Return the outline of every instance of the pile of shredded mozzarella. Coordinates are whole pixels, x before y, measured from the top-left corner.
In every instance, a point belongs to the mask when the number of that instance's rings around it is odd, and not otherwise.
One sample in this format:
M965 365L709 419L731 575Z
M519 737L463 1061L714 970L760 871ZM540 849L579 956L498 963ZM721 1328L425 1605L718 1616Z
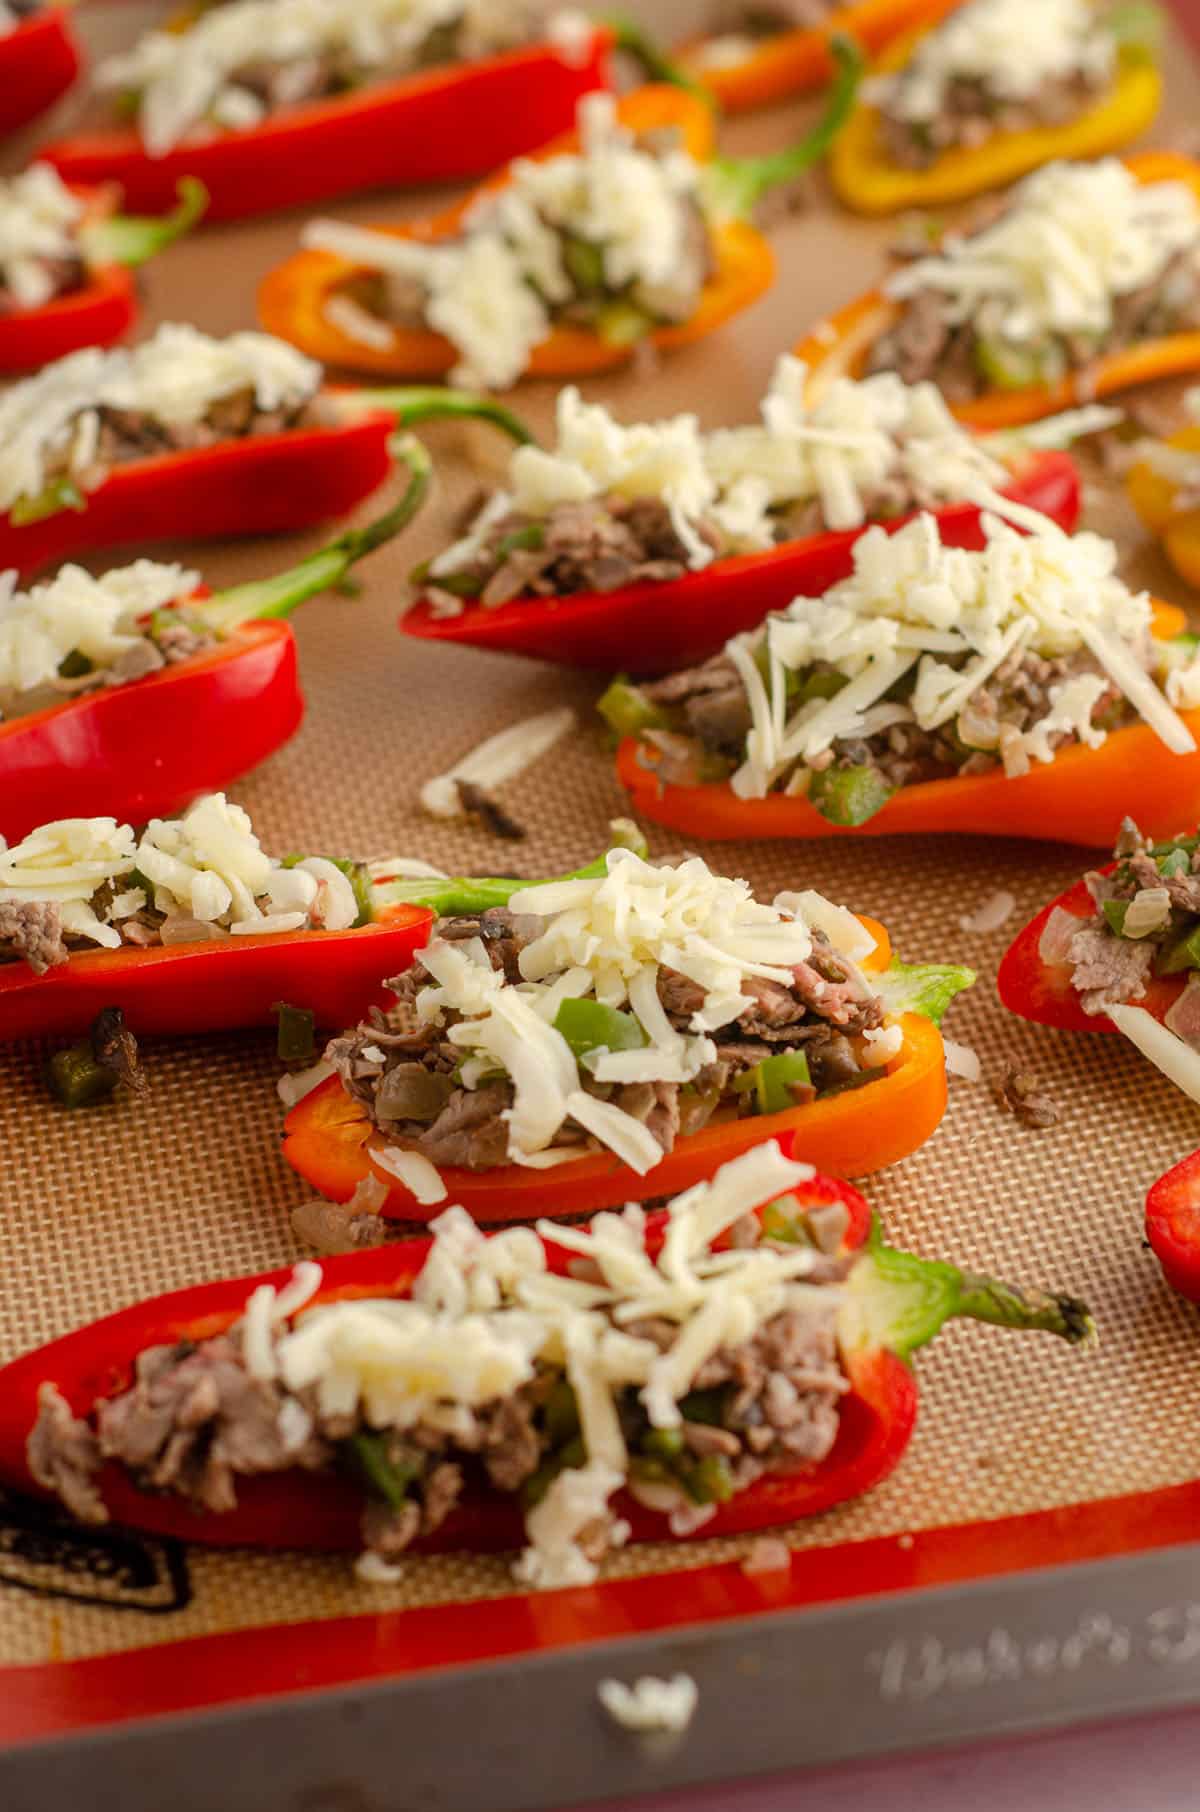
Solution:
M884 287L891 299L903 301L924 290L943 294L951 322L971 322L976 332L1019 345L1038 345L1051 335L1104 335L1112 325L1114 300L1154 282L1180 252L1200 256L1200 199L1186 183L1175 181L1141 183L1119 159L1109 158L1090 163L1051 162L1032 174L1015 189L1012 204L993 224L967 236L948 235L936 253L915 260L889 277Z
M354 71L392 73L411 67L431 35L458 27L469 55L481 57L515 47L543 28L550 42L561 41L564 56L577 47L576 14L567 14L557 26L542 26L540 8L516 3L498 6L485 0L234 0L201 16L185 31L151 30L130 51L105 58L95 73L99 88L138 94L140 133L149 156L162 157L202 126L239 130L257 127L268 113L265 102L244 77L267 66L296 72L290 98L300 102L310 93L314 65L331 58L344 60ZM276 86L282 100L290 97L285 73Z
M453 1433L458 1412L506 1396L529 1380L539 1359L564 1368L578 1407L587 1464L561 1473L526 1523L530 1545L518 1564L518 1577L540 1588L587 1583L596 1573L575 1539L627 1479L629 1456L615 1405L621 1390L636 1385L653 1427L679 1427L679 1405L705 1361L720 1348L747 1342L762 1325L787 1309L833 1316L842 1300L838 1288L805 1282L815 1263L811 1249L768 1246L712 1253L717 1238L746 1213L812 1177L813 1167L785 1160L774 1142L753 1149L671 1203L669 1229L657 1261L645 1255L642 1209L598 1215L585 1229L541 1222L537 1231L596 1266L597 1284L548 1273L542 1240L528 1227L485 1238L462 1207L449 1208L433 1225L434 1245L409 1299L343 1301L302 1308L320 1286L320 1266L303 1264L283 1293L262 1285L249 1300L242 1325L246 1366L257 1377L278 1379L293 1393L313 1391L323 1415L364 1415L371 1427L408 1429L423 1421ZM669 1350L622 1330L625 1323L661 1317L680 1330Z
M0 839L0 902L58 902L64 931L113 949L121 944L117 923L148 907L175 918L192 919L215 932L252 935L308 928L344 929L354 924L359 911L351 882L332 862L314 856L286 869L262 850L247 813L218 793L200 799L177 819L152 819L138 840L132 827L109 818L63 820L40 827L9 850ZM99 917L91 907L92 897L106 881L114 884L114 898ZM151 883L149 893L137 877Z
M781 895L773 905L757 902L746 882L714 874L698 856L673 864L651 865L629 849L610 850L604 877L564 880L521 889L511 897L511 910L544 918L542 933L520 952L521 983L512 986L491 966L482 940L433 940L421 954L433 981L417 997L418 1012L428 1021L447 1009L461 1015L445 1036L467 1053L461 1081L470 1088L501 1066L512 1082L516 1099L508 1113L508 1157L514 1162L539 1169L578 1158L578 1147L553 1143L569 1117L642 1175L662 1159L661 1146L645 1125L616 1105L585 1092L575 1054L553 1022L564 1000L589 998L635 1015L647 1042L640 1048L599 1053L590 1072L600 1083L687 1082L717 1057L711 1034L746 1009L742 982L753 976L791 985L794 968L812 955L812 930L822 930L844 961L853 963L869 953L875 941L852 914L812 891ZM657 980L663 966L695 981L705 997L686 1034L674 1029L659 1000Z
M753 721L745 761L730 783L741 796L761 797L790 765L817 757L839 738L868 735L908 716L928 731L950 722L1008 656L1027 651L1049 658L1089 649L1103 671L1173 752L1190 752L1195 741L1144 667L1143 656L1153 615L1148 594L1131 592L1116 574L1117 549L1097 534L1066 535L1047 521L1041 531L1023 535L993 517L983 517L987 543L981 552L943 547L935 518L924 514L892 536L872 527L854 545L854 574L820 599L800 598L766 625L766 678L754 657L761 635L738 637L727 646L746 689ZM1091 721L1091 711L1107 687L1102 675L1084 673L1051 690L1051 713L1020 738L1024 760L1052 761L1051 733L1071 732L1093 747L1107 734ZM788 714L787 675L828 661L849 682L832 699L810 699ZM915 666L916 682L907 706L884 702L884 695ZM1019 769L1015 750L1005 763Z
M575 288L564 264L560 228L602 251L606 284L615 291L633 283L667 295L684 264L687 226L683 203L699 200L700 168L683 149L659 157L638 148L632 133L618 122L613 96L596 92L579 102L580 151L538 161L518 159L510 167L511 180L503 188L480 198L466 215L461 238L430 244L330 220L314 220L303 229L302 242L373 270L420 282L427 289L426 323L451 341L461 356L452 381L502 389L524 372L531 352L550 332L553 307L570 299ZM348 331L344 312L333 319Z
M867 83L864 99L895 117L914 124L935 120L946 105L948 91L961 82L979 86L989 98L1002 103L1031 99L1045 84L1083 78L1093 86L1105 82L1116 68L1116 40L1105 27L1092 0L971 0L921 38L905 67Z
M86 210L82 201L67 188L52 165L38 162L17 175L0 180L0 289L7 291L19 309L34 309L48 302L57 288L43 261L73 260L80 252L77 230Z
M811 406L805 399L806 366L786 353L779 360L761 407L762 423L703 434L694 414L625 427L600 404L586 404L574 386L560 391L557 403L557 445L550 451L530 446L515 450L506 488L492 496L463 538L436 558L429 569L434 578L466 566L480 551L493 524L512 511L543 517L557 505L607 496L661 499L695 570L710 563L714 550L699 531L705 520L717 525L732 552L759 551L775 544L771 509L817 500L830 530L862 527L874 491L896 481L926 502L975 501L1006 508L998 489L1009 475L981 440L955 421L934 384L907 385L894 373L834 381Z
M132 348L86 348L47 365L40 372L0 394L0 511L8 511L20 498L40 496L51 471L62 468L85 488L95 473L100 432L99 409L107 407L170 425L196 425L221 400L252 389L258 409L268 412L300 407L314 396L322 379L322 367L276 337L250 330L215 339L186 324L166 324L150 339Z
M17 590L18 574L11 569L0 574L0 691L28 692L54 681L65 658L78 652L99 670L108 667L144 637L138 621L152 612L187 598L199 585L199 574L178 566L140 560L125 568L112 569L98 578L75 564L63 566L54 576L23 591Z

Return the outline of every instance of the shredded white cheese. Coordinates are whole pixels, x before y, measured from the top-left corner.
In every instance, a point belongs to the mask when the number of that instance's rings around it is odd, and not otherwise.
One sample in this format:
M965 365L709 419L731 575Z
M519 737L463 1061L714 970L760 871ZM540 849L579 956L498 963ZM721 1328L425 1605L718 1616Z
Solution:
M543 23L541 7L516 0L498 6L494 0L233 0L200 16L186 30L154 29L142 36L131 50L104 59L94 72L98 88L138 94L140 133L149 156L163 157L182 141L196 139L218 126L233 130L255 127L268 110L252 83L265 69L272 73L275 104L296 103L311 94L322 66L331 64L357 79L399 74L417 65L427 41L447 30L457 31L454 54L467 59L487 57L530 40L541 29L568 64L585 60L594 34L572 14L551 30Z
M907 385L894 373L834 381L813 404L805 400L806 366L789 354L780 357L761 407L762 423L702 433L696 415L686 414L652 423L620 424L602 405L585 403L575 386L560 391L556 407L556 445L551 449L520 447L512 456L506 487L490 498L466 535L431 562L433 578L467 565L481 549L491 526L509 511L543 517L557 505L600 497L653 498L665 503L693 570L709 564L716 550L701 529L706 522L718 530L724 553L754 552L771 547L777 538L773 510L818 502L825 526L833 531L861 527L880 490L899 490L924 505L972 499L1005 510L1000 490L1010 475L985 444L955 421L934 384Z
M109 667L144 638L140 621L156 610L178 603L196 590L200 576L179 566L142 560L96 577L74 564L61 567L55 576L24 591L17 590L17 572L0 572L0 690L22 694L54 683L67 656L81 654L98 670Z
M39 161L17 175L0 180L0 292L7 291L17 309L36 309L45 303L55 294L56 282L47 264L80 256L78 229L85 213L85 203L64 184L54 167Z
M420 790L420 804L431 816L448 819L459 818L464 814L456 782L461 780L492 790L519 776L576 725L576 713L570 707L557 707L508 727L477 746L445 773L426 782Z
M628 1730L638 1732L662 1731L672 1733L683 1732L692 1721L698 1704L699 1689L691 1675L680 1673L666 1679L650 1676L639 1677L631 1687L611 1677L598 1683L597 1695L603 1708L616 1723Z
M247 814L219 793L201 798L177 819L152 819L138 840L132 827L110 818L74 819L45 824L9 850L0 841L0 902L58 902L65 932L114 949L121 944L118 922L145 908L200 922L218 932L248 935L303 929L344 929L356 922L358 908L351 882L333 863L313 857L287 869L263 851ZM99 917L89 903L102 885L135 877L140 882L120 891ZM152 885L149 894L140 883L143 878Z
M393 1146L372 1152L373 1161L381 1168L395 1175L409 1191L417 1202L423 1205L430 1205L446 1199L447 1191L439 1173L428 1159L416 1151Z
M894 117L916 125L936 120L947 104L948 92L959 83L977 84L985 98L999 105L1031 99L1047 84L1083 80L1091 87L1106 83L1116 68L1116 43L1093 0L970 0L919 39L909 60L900 70L876 78L865 85L864 99Z
M563 262L562 230L600 250L607 285L615 292L633 285L661 299L670 298L688 261L686 205L699 199L700 168L683 149L659 157L638 148L633 134L618 121L613 96L595 92L579 104L580 150L539 161L516 159L506 186L477 200L466 215L460 238L430 244L324 218L307 223L301 242L373 270L423 285L426 293L425 318L430 328L447 336L460 355L453 383L504 389L521 376L533 350L549 334L554 306L570 298L574 287Z
M1200 198L1181 181L1140 182L1119 159L1107 158L1091 163L1048 163L1015 188L1012 205L996 222L971 235L949 235L936 253L913 261L887 279L884 293L900 302L923 290L936 290L945 297L951 322L970 322L977 334L1017 346L1040 347L1049 336L1103 336L1112 326L1114 301L1156 281L1178 254L1200 255Z
M1117 574L1115 545L1090 532L1069 536L1029 511L1034 532L1025 534L985 513L985 546L977 552L943 546L935 517L924 514L891 536L875 525L855 542L853 574L820 599L799 598L785 611L769 618L765 631L737 638L726 647L744 683L752 719L745 760L730 782L740 796L760 798L793 763L818 758L838 739L871 732L868 713L903 675L916 671L908 706L917 725L930 731L951 722L1008 656L1030 651L1048 659L1090 650L1107 676L1173 753L1194 749L1193 737L1144 666L1153 615L1149 594L1131 592ZM1053 760L1052 734L1073 734L1095 747L1106 735L1090 714L1106 688L1100 676L1085 673L1050 689L1048 715L1012 741L1005 763ZM786 708L788 674L825 662L847 681L833 699L808 699L789 713ZM766 681L754 658L765 637Z
M988 934L1001 928L1011 916L1015 908L1015 898L1008 890L999 889L987 898L973 914L961 915L958 922L960 929L967 933Z
M87 488L101 474L100 411L107 408L173 426L192 426L202 421L217 402L252 389L258 409L268 412L297 409L317 394L323 368L274 336L248 330L216 339L186 324L165 324L151 338L132 348L86 348L56 361L0 394L0 512L9 510L19 499L40 497L51 475L64 474Z
M944 1053L947 1072L971 1082L978 1082L982 1080L982 1066L978 1055L972 1047L959 1043L948 1038L943 1038Z
M1200 1104L1200 1054L1152 1016L1144 1007L1113 1002L1103 1009L1110 1020L1141 1052L1145 1057L1192 1100Z

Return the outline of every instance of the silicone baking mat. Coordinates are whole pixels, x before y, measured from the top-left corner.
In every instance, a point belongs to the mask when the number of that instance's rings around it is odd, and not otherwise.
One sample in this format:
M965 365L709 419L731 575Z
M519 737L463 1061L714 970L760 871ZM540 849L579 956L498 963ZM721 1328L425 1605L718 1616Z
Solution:
M1048 1340L955 1326L919 1361L923 1415L900 1472L865 1500L784 1532L797 1557L792 1596L836 1595L894 1575L898 1554L949 1551L928 1533L952 1524L975 1572L1037 1558L1036 1532L1060 1554L1121 1544L1119 1515L1035 1516L1094 1500L1183 1486L1200 1471L1195 1405L1200 1374L1195 1309L1171 1296L1139 1239L1147 1184L1199 1141L1196 1110L1120 1041L1038 1031L1003 1013L994 995L995 964L1017 926L1089 860L1076 849L1002 841L931 840L714 846L709 859L766 892L807 884L884 920L906 958L970 962L979 984L953 1008L949 1032L980 1054L983 1082L952 1081L946 1122L924 1149L867 1187L897 1244L1086 1296L1100 1325L1100 1347L1082 1355ZM414 642L396 632L410 566L442 545L470 492L495 477L504 451L479 428L428 430L439 471L436 500L405 538L361 568L362 596L314 601L297 623L309 715L294 743L234 788L269 849L419 855L456 871L552 873L593 856L624 802L592 710L598 686L562 670ZM288 1216L307 1190L279 1159L274 1037L266 1032L146 1043L147 1097L69 1114L48 1100L36 1043L0 1050L0 1361L142 1295L300 1257ZM318 1652L324 1623L332 1646L351 1632L346 1677L438 1654L440 1633L456 1628L475 1653L557 1639L576 1612L596 1630L703 1615L701 1585L745 1551L736 1541L636 1546L610 1560L596 1592L558 1595L536 1608L514 1593L504 1557L414 1558L388 1589L357 1584L346 1558L215 1552L105 1537L67 1540L25 1505L0 1498L0 1665L13 1689L36 1678L46 1727L72 1722L49 1711L64 1663L125 1655L111 1677L130 1683L139 1650L244 1632L241 1657ZM588 384L587 393L629 420L694 408L709 426L752 418L775 359L816 317L873 281L895 228L837 214L818 179L773 227L780 279L767 299L714 338L661 364ZM198 232L146 271L144 327L184 318L218 334L252 324L257 279L297 243L300 215ZM416 788L494 730L566 699L578 712L578 730L503 794L528 836L516 845L421 815ZM1124 543L1129 574L1193 606L1140 539L1116 486L1090 471L1086 520ZM216 585L275 570L318 542L317 538L174 551ZM1027 1131L999 1107L992 1090L1011 1060L1035 1075L1062 1110L1054 1129ZM1200 77L1178 39L1168 59L1168 106L1148 142L1181 144L1200 113ZM781 144L814 110L787 106L724 130L728 150ZM411 194L339 203L336 213L360 221L417 215L432 198ZM122 43L145 21L145 9L121 8L84 21L93 42ZM1010 923L985 937L959 924L1001 887L1017 900ZM553 391L530 385L516 402L540 432L551 425ZM668 35L690 19L686 8L646 7L647 21ZM741 1586L720 1603L725 1611L771 1601L771 1592ZM664 1572L676 1577L639 1598L628 1582ZM5 1734L32 1734L15 1696ZM484 1619L432 1610L491 1602ZM678 850L668 834L650 832L657 853Z

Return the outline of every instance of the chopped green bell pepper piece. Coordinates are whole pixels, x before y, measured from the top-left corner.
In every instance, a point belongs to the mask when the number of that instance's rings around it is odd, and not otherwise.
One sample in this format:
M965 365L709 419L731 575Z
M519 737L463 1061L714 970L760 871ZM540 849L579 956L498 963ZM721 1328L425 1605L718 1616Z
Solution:
M1107 900L1102 903L1103 915L1110 929L1119 937L1124 936L1124 924L1130 902L1117 900Z
M605 1049L611 1052L643 1048L648 1042L642 1027L634 1015L608 1007L592 998L566 999L559 1006L553 1025L563 1037L578 1060L586 1064L589 1057Z
M114 1070L98 1062L89 1041L54 1053L47 1064L47 1077L51 1091L63 1106L72 1109L93 1105L111 1095L117 1084L118 1076Z
M763 1114L779 1113L797 1105L803 1091L811 1099L812 1085L808 1061L803 1051L784 1051L773 1055L737 1077L732 1085L735 1092L741 1094L754 1092L756 1112Z
M723 1454L709 1454L698 1460L694 1467L681 1475L685 1489L694 1502L703 1505L725 1503L733 1496L735 1487L728 1459Z
M395 1510L401 1509L408 1500L410 1487L421 1473L420 1461L394 1461L387 1456L387 1439L383 1434L370 1431L361 1431L349 1437L346 1446L355 1465L370 1490Z
M315 1014L311 1009L301 1008L282 1001L274 1003L272 1010L278 1019L277 1054L281 1061L311 1061L315 1051Z
M1159 974L1166 975L1182 973L1200 968L1200 926L1194 926L1158 952L1154 967Z
M618 347L633 345L647 336L655 326L654 318L628 300L616 300L597 309L594 320L595 331L607 344Z
M9 520L13 527L27 526L47 519L65 511L84 512L87 507L86 497L72 479L64 475L51 480L36 496L21 496L9 509Z
M908 965L894 957L884 975L871 978L889 1012L897 1015L908 1012L918 1014L940 1026L946 1011L957 994L972 986L976 979L975 971L961 965L918 964Z
M871 766L853 766L842 768L832 767L813 774L807 794L813 806L829 823L846 826L859 826L877 814L890 799L894 791L879 770Z
M647 700L639 688L625 680L617 679L610 684L597 703L599 713L618 736L636 736L650 729L671 729L673 721L671 715L661 707Z

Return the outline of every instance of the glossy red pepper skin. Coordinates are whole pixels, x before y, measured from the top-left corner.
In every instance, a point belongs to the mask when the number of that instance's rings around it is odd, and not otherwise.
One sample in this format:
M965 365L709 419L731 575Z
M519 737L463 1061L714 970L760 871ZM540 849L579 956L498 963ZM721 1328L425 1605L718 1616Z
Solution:
M87 494L85 510L62 510L42 520L18 526L0 516L0 570L15 568L24 575L84 551L163 540L193 541L287 533L344 515L379 486L393 469L388 445L395 428L394 417L380 413L343 425L296 428L128 462L113 467L98 487Z
M1081 924L1097 917L1095 903L1083 879L1047 904L1016 937L1003 958L998 971L997 986L1002 1004L1009 1010L1032 1022L1070 1031L1115 1033L1117 1029L1105 1014L1086 1014L1072 985L1069 965L1046 962L1040 953L1041 939L1052 913L1058 907L1078 918ZM1144 995L1136 1003L1161 1021L1182 992L1188 976L1151 977ZM1110 863L1098 872L1109 873L1115 865Z
M438 618L427 601L419 600L399 619L403 632L422 639L467 644L491 650L610 672L622 669L647 676L699 662L719 651L732 636L757 627L768 613L785 608L796 596L820 596L853 571L853 548L863 529L827 533L779 545L777 549L729 558L670 582L647 582L609 593L520 600L493 608L467 602L458 617ZM1075 464L1065 453L1034 454L1006 490L1007 495L1054 518L1068 532L1076 528L1080 509L1080 482ZM934 512L944 545L974 549L984 546L978 507L957 504ZM881 524L890 534L912 519L911 513Z
M240 1317L250 1292L261 1283L283 1286L292 1273L286 1270L186 1289L128 1308L23 1356L0 1371L0 1479L43 1496L28 1471L24 1444L36 1419L38 1386L54 1382L77 1415L87 1415L99 1401L129 1385L138 1353L153 1345L214 1337ZM704 1536L730 1534L793 1521L861 1495L883 1479L898 1463L914 1428L918 1393L909 1367L885 1348L863 1348L844 1356L852 1388L841 1400L839 1427L833 1450L821 1463L790 1474L774 1474L737 1494L703 1525ZM335 1474L299 1472L239 1480L237 1508L219 1516L193 1512L179 1499L139 1492L122 1470L110 1465L98 1478L112 1518L129 1526L211 1544L350 1550L360 1546L361 1488ZM430 1246L422 1239L323 1261L324 1281L315 1301L407 1293ZM461 1504L434 1535L416 1544L418 1551L509 1549L523 1544L521 1511L510 1499L480 1493ZM866 1243L870 1222L868 1206L853 1187L816 1176L793 1191L807 1205L840 1200L851 1213L843 1251L858 1251ZM667 1519L622 1495L615 1500L616 1513L630 1522L634 1539L667 1539ZM660 1213L647 1221L648 1249L657 1251L666 1217ZM547 1252L551 1269L562 1272L571 1255L549 1241Z
M124 266L109 265L90 268L85 286L35 309L19 310L0 319L0 373L29 372L87 346L108 346L121 339L132 327L138 315L134 273ZM0 570L7 564L0 552Z
M46 110L74 83L83 62L63 7L53 7L39 13L0 39L0 136L17 130Z
M281 1000L313 1011L319 1026L330 1028L353 1022L388 998L380 978L405 969L428 938L434 915L425 907L393 906L374 924L337 932L301 931L136 949L88 951L37 977L24 962L0 965L0 1043L29 1036L83 1036L103 1007L120 1006L136 1035L195 1033L274 1023L272 1007Z
M1159 1261L1168 1284L1187 1299L1200 1302L1200 1151L1196 1151L1172 1168L1151 1187L1146 1200L1144 1228L1146 1238Z
M221 788L256 766L295 734L304 711L293 632L285 622L271 621L244 624L213 650L123 685L88 693L41 712L0 724L0 833L11 842L42 824L66 816L110 815L136 824L177 809L204 792Z
M39 153L68 180L87 183L120 182L127 208L149 214L170 209L181 177L201 179L209 193L208 221L264 214L370 188L458 181L482 175L571 127L580 97L605 85L609 35L598 30L589 53L575 67L545 43L469 64L451 65L363 88L360 92L288 109L250 130L225 133L199 145L179 146L161 158L148 157L135 128L111 128L50 143Z

